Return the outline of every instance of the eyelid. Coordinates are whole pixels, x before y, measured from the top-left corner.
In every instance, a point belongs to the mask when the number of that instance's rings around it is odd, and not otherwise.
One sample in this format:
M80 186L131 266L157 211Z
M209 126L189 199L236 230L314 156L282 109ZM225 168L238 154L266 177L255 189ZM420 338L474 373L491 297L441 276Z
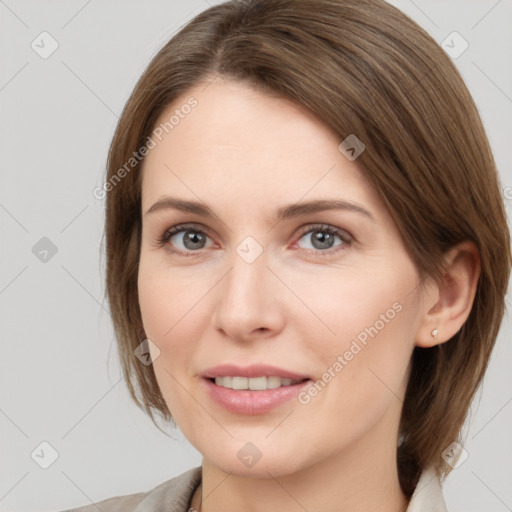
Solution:
M157 235L157 237L154 242L154 244L157 248L162 247L168 245L168 242L171 237L177 234L185 232L189 230L192 231L204 232L209 238L213 239L213 231L209 228L199 223L185 223L187 222L177 224L167 229L161 234ZM172 249L172 252L183 252L182 250ZM198 253L201 251L190 251L191 253L195 252Z
M172 231L177 232L181 232L187 230L192 230L201 231L211 236L213 235L213 230L204 225L200 223L190 222L191 223L184 222L186 223L180 223L173 226L165 231L165 233Z
M352 236L351 233L344 229L325 223L309 223L299 228L299 236L301 237L308 233L316 230L320 231L323 230L332 232L337 235L344 239L346 238L345 242L350 242L355 241L355 237ZM346 234L346 237L341 236Z

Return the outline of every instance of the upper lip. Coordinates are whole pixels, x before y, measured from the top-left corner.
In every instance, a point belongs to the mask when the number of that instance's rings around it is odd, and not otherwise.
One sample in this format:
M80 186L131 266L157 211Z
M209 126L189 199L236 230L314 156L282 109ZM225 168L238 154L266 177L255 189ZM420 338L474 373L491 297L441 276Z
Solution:
M224 364L209 368L201 374L202 377L207 378L214 378L218 376L235 376L246 377L275 376L283 378L288 378L294 380L301 380L308 379L308 376L270 365L260 364L256 364L244 367L232 364Z

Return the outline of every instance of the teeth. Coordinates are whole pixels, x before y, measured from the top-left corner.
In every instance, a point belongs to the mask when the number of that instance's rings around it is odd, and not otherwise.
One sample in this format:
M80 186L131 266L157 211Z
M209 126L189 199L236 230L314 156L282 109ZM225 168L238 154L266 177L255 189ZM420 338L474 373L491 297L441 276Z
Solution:
M271 377L267 377L267 389L274 389L279 387L282 385L281 378L273 376L269 376Z
M233 378L232 376L232 381L231 388L234 389L248 389L248 378L244 377L240 377L234 376Z
M215 378L215 385L237 390L260 390L275 389L280 387L293 385L302 381L298 380L294 380L287 378L282 378L275 376L271 376L267 377L265 376L249 378L237 376L225 376L223 377L219 376Z

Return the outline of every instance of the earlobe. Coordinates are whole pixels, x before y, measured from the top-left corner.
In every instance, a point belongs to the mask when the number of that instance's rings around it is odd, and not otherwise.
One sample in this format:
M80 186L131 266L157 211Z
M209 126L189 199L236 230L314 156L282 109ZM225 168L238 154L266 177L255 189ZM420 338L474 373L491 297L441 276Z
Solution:
M467 241L459 244L448 251L445 257L443 278L434 285L436 299L434 304L430 305L423 318L416 339L416 346L427 348L448 341L458 332L469 316L473 305L480 273L480 258L478 249L473 242Z

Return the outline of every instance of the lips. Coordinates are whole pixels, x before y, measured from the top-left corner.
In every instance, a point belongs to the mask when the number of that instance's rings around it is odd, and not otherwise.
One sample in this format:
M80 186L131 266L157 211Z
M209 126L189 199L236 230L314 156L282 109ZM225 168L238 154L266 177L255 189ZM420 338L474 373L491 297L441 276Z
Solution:
M201 376L207 392L211 399L228 411L235 414L254 415L269 412L295 397L310 381L308 376L273 366L269 365L255 365L244 367L228 364L208 368Z
M311 378L309 376L297 373L271 365L265 365L261 364L243 367L232 364L223 364L208 369L200 376L210 379L214 379L217 377L223 377L227 376L252 378L265 376L268 377L278 377L282 379L290 379L293 381L300 381Z

